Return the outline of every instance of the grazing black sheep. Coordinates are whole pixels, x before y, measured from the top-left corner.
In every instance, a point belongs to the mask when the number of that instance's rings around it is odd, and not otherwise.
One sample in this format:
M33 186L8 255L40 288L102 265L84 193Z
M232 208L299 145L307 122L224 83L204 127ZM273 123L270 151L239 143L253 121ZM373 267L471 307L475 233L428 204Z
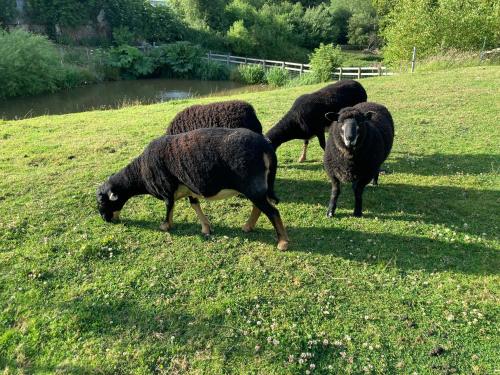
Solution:
M377 181L380 167L391 151L394 134L394 125L390 112L382 105L374 103L366 102L342 109L339 114L333 113L328 113L324 116L333 122L329 132L329 136L324 156L324 166L332 182L332 188L331 197L327 213L327 217L333 217L336 209L337 201L340 191L340 182L351 182L355 197L354 216L358 217L362 216L362 194L365 187L371 180Z
M201 128L213 128L217 127L228 128L246 128L257 133L262 134L262 126L256 115L254 108L248 102L236 101L217 102L205 105L194 105L187 108L177 114L170 124L166 132L170 135L178 134Z
M305 94L296 99L292 107L284 117L273 127L266 134L276 149L283 143L295 139L304 139L304 146L299 162L305 162L308 142L313 136L317 136L321 147L325 150L325 132L331 123L323 116L328 112L339 112L342 108L351 106L367 100L367 95L365 90L359 82L352 80L344 80L329 85L317 91L310 94Z
M275 152L270 144L263 136L246 129L234 129L214 128L212 129L199 129L177 135L166 135L151 142L141 155L120 171L109 178L97 191L98 208L103 219L107 221L118 218L121 209L131 197L142 194L149 194L165 201L167 213L165 222L159 227L167 232L173 225L173 209L176 200L188 196L202 226L202 233L207 235L211 232L210 223L203 213L196 198L221 199L241 193L251 200L254 205L251 215L242 229L247 232L253 230L261 211L267 215L275 228L278 238L278 249L287 250L288 238L278 211L269 201L278 201L274 193L274 185L277 163Z

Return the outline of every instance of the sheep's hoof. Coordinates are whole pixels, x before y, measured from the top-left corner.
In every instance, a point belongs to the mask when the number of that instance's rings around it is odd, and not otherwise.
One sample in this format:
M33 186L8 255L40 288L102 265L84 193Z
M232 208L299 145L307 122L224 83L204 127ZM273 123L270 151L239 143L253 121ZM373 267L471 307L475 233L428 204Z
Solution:
M248 233L254 230L254 227L250 225L247 223L245 223L242 228L242 230L246 233Z
M330 219L334 217L334 212L332 211L328 211L326 215L328 219L329 217Z
M362 212L354 212L353 215L355 217L361 217L363 216Z
M168 222L165 222L161 224L159 228L160 228L160 230L167 232L172 228L172 224L171 226Z
M205 237L209 237L212 233L213 232L211 227L209 226L206 228L202 228L202 233Z
M281 251L286 251L288 248L288 241L286 240L280 240L278 243L277 248Z

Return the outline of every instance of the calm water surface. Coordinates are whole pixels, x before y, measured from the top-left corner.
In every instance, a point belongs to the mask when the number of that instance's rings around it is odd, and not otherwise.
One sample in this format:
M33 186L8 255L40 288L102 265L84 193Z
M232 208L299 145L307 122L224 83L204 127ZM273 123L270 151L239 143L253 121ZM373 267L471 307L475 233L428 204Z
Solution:
M231 81L207 81L163 79L148 79L127 81L109 82L77 88L50 94L45 94L29 97L0 100L0 118L7 119L17 119L51 114L61 114L88 111L94 109L106 109L117 108L129 103L136 103L147 104L210 94L223 91L234 90L244 86L243 84Z

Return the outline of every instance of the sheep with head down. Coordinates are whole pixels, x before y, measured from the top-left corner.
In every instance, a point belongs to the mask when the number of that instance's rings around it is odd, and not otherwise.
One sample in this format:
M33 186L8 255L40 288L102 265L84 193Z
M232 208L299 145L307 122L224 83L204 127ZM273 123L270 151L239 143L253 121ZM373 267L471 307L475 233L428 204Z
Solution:
M173 211L176 200L188 196L202 226L202 233L208 235L211 231L210 223L201 210L198 198L215 199L222 199L241 193L254 204L250 217L242 229L246 232L253 230L262 211L267 216L275 228L278 238L278 248L286 251L288 244L288 236L278 211L272 203L279 201L273 192L277 165L276 155L272 147L264 137L247 129L234 129L214 128L212 129L198 129L176 135L166 135L151 142L140 156L135 159L119 172L111 176L97 191L98 208L102 218L108 222L118 218L120 212L127 201L134 196L148 194L166 202L166 218L159 228L168 232L173 227Z
M327 217L333 217L337 206L337 202L340 191L340 183L351 183L355 198L354 216L358 217L362 216L362 196L365 186L373 179L377 183L380 167L391 151L394 135L394 125L392 117L387 108L377 103L366 102L342 109L339 113L330 112L324 116L332 122L324 156L324 167L331 180L332 186L331 197L327 213Z

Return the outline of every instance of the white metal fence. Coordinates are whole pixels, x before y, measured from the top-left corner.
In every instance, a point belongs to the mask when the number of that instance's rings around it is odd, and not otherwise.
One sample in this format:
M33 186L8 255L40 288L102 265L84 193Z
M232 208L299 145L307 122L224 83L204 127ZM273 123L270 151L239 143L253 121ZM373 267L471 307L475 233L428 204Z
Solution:
M311 71L311 66L308 64L295 63L291 62L252 58L230 55L232 54L219 54L208 52L206 59L209 61L214 61L228 64L243 65L260 65L264 68L278 67L287 70L300 73L298 74L306 73ZM338 79L347 78L357 78L392 75L393 73L389 71L386 67L378 66L373 67L343 67L337 68L334 74Z

